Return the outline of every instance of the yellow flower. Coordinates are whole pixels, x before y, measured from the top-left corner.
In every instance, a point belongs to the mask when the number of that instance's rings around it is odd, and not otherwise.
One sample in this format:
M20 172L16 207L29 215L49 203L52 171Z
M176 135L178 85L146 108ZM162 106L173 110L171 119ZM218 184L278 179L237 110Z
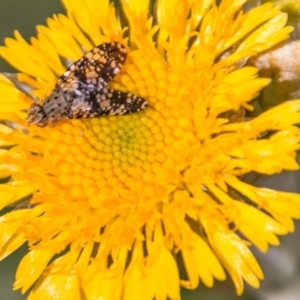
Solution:
M180 299L180 286L193 290L201 282L211 288L215 280L225 280L225 269L234 282L238 294L242 294L244 281L257 289L263 274L249 247L252 243L262 251L267 251L269 245L279 245L277 236L293 231L293 218L300 218L300 195L255 187L242 181L242 176L250 171L266 174L298 169L295 152L300 148L300 133L295 124L300 123L300 100L290 101L272 109L247 122L242 113L253 108L249 103L270 80L258 77L256 68L243 66L246 59L268 49L286 38L292 29L285 26L287 16L269 3L242 14L241 7L245 1L223 0L218 7L213 1L158 0L149 13L150 1L123 0L121 14L108 0L63 0L68 14L47 19L47 26L37 26L38 34L29 44L15 31L15 39L8 38L0 49L0 55L18 69L18 82L9 80L4 74L0 78L1 100L0 105L1 127L1 207L11 205L23 198L32 195L29 207L2 215L0 225L0 258L4 258L27 242L31 250L21 261L16 274L15 288L24 292L33 286L28 299L168 299ZM49 95L59 77L66 69L65 62L76 61L96 45L115 40L126 45L129 55L121 71L110 84L113 88L141 96L150 103L145 111L130 115L59 121L54 127L27 126L26 115L30 104ZM178 259L183 262L185 276L177 265Z

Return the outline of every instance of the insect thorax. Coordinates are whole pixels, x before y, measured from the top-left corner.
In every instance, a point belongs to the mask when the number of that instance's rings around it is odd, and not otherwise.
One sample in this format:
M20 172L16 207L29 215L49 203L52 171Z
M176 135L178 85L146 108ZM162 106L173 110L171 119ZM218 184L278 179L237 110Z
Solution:
M47 125L49 121L54 124L57 121L63 118L68 118L69 113L70 109L70 100L72 97L69 92L61 91L59 89L55 89L51 94L51 95L44 100L43 103L39 104L35 103L30 108L27 119L29 124L35 124L42 127Z
M67 91L62 91L58 89L57 89L52 92L50 96L44 100L43 104L43 108L46 116L49 120L56 120L64 118L67 118L70 110L70 99L72 98L71 94Z

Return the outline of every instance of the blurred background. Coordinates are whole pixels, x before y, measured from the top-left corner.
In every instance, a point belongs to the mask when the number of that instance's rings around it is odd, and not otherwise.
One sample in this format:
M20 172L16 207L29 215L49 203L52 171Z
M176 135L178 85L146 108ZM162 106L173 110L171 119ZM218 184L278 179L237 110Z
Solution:
M246 286L244 294L240 297L236 296L233 284L229 279L224 282L216 282L212 289L208 289L201 285L196 291L182 291L182 300L193 300L197 299L214 300L279 300L283 299L288 300L300 300L300 235L299 222L296 222L296 232L281 238L281 247L270 247L268 254L263 254L253 248L253 251L263 270L265 275L265 279L261 284L261 288L256 290ZM27 41L36 34L35 26L40 24L45 25L47 17L51 16L55 13L60 13L64 12L63 5L57 0L0 0L0 45L4 45L4 37L13 37L13 33L16 28ZM20 260L26 252L26 248L24 247L0 263L0 300L18 300L25 299L27 295L21 295L20 291L13 292L12 287L14 280L14 275ZM270 187L281 190L300 193L299 172L286 172L279 175L270 177L251 174L244 179L258 186ZM0 72L13 72L14 70L5 62L0 59ZM297 94L299 94L300 89L299 78L297 76ZM249 1L253 3L260 1ZM18 55L22 56L22 52Z

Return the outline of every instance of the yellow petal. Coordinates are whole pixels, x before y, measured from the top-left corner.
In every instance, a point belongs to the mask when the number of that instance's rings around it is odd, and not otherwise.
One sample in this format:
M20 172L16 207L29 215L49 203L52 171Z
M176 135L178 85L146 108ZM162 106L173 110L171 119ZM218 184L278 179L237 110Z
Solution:
M233 233L221 233L220 231L213 234L212 246L218 257L229 274L233 281L235 285L237 294L240 295L243 291L244 287L243 283L243 279L250 285L255 288L259 288L259 280L263 279L263 275L262 271L253 255L245 244L238 236Z
M30 300L38 300L42 299L49 300L69 300L71 299L78 300L82 299L80 295L80 290L77 275L53 274L50 275L42 275L30 293L27 299Z
M186 288L191 289L195 289L198 285L199 279L208 287L212 287L214 282L214 278L221 280L225 280L226 276L224 271L220 263L217 258L212 251L212 250L205 241L195 234L191 234L190 248L182 249L182 255L189 281L181 280L181 284Z
M31 251L24 256L19 265L16 274L16 280L14 284L14 289L22 288L23 293L27 291L30 287L41 275L53 255L53 249L36 249Z
M92 279L85 284L82 289L86 299L92 300L105 299L117 300L121 298L122 291L123 285L124 260L120 259L112 264L108 269L99 269L99 270ZM94 263L97 264L97 262Z
M253 207L241 202L236 201L235 205L238 207L240 214L240 220L237 220L236 225L245 237L246 237L258 247L262 252L266 252L268 249L268 244L275 245L279 245L279 241L275 234L285 234L289 231L279 223L267 215ZM255 222L252 221L255 220Z
M141 299L150 300L154 298L160 300L171 299L173 300L180 299L179 288L179 275L176 263L170 252L166 247L153 243L148 242L147 247L149 252L148 263L145 264L142 257L142 251L141 243L138 247L136 244L133 254L134 260L129 266L124 279L124 299L128 300L131 299ZM152 258L154 254L155 259Z

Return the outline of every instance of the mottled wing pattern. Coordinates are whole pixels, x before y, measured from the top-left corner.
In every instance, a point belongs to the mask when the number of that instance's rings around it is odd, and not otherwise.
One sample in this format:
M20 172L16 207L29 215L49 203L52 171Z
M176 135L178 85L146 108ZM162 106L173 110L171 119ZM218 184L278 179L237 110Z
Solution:
M118 115L134 113L146 108L147 102L143 99L131 93L126 93L109 88L107 85L121 69L126 61L127 53L125 46L116 42L112 42L99 45L86 54L69 68L61 77L58 81L57 88L61 91L67 91L73 95L70 99L72 101L68 115L71 118L86 118L104 115Z
M53 126L59 119L70 118L87 118L105 115L119 115L137 112L146 108L147 102L142 98L130 93L126 93L112 89L107 85L121 69L125 62L127 55L125 46L117 42L111 42L102 44L94 48L67 69L63 75L59 78L55 88L49 96L40 104L36 103L31 106L27 116L28 124L35 124L42 127L47 125L50 122Z
M106 87L102 89L100 94L98 91L91 92L89 96L84 102L74 99L69 116L71 118L84 118L100 116L105 115L118 115L129 114L141 111L147 107L147 102L142 98L135 95L131 93L126 93Z
M122 68L127 56L127 52L125 46L117 42L113 42L109 43L105 43L97 46L87 53L76 62L72 64L58 80L56 87L57 88L63 91L67 91L72 92L76 91L87 95L95 90L101 90L107 85Z

